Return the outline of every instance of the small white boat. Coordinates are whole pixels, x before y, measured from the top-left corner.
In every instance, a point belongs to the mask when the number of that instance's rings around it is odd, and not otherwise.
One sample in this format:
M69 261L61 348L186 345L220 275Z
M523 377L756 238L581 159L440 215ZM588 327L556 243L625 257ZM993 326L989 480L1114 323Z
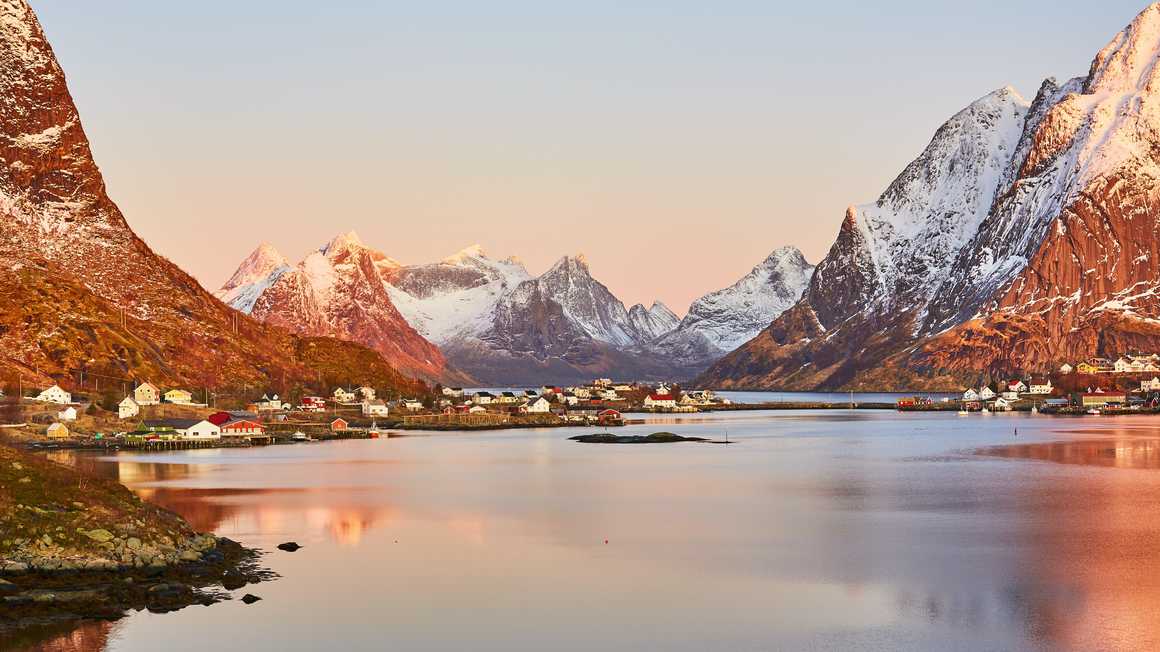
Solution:
M1086 411L1086 413L1090 415L1101 415L1101 411L1096 408L1092 408Z
M989 408L984 407L981 411L982 414L991 414L991 410L987 409Z
M1039 412L1037 406L1033 406L1031 410L1031 414L1038 414Z
M961 416L965 416L970 415L968 411L964 409L962 409L958 411L958 415Z
M291 440L295 442L306 442L311 441L307 434L301 431L295 431L291 436Z

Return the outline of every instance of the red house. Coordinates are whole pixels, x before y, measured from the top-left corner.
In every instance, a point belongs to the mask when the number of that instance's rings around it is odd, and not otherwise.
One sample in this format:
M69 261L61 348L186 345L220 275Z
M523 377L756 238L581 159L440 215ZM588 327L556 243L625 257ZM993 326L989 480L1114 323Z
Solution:
M238 419L221 425L222 436L260 435L265 433L265 429L264 425L256 421L245 419Z
M349 425L347 421L341 417L335 419L330 423L330 427L331 431L336 433L341 432L347 431L349 429Z
M597 414L598 420L600 424L613 423L622 421L622 415L618 410L612 409L606 409L601 411Z

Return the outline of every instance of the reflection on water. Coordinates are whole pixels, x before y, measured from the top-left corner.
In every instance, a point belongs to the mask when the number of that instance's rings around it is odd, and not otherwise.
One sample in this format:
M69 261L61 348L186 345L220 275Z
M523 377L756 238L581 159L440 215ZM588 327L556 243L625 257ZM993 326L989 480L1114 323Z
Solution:
M1160 469L1160 440L1133 440L1115 439L1109 440L1054 442L1004 446L981 449L980 454L1011 459L1038 460L1066 464L1113 467L1128 469Z
M955 415L836 411L737 413L651 418L624 432L645 435L661 425L682 435L716 436L727 430L736 446L598 446L569 442L570 430L488 432L252 449L201 450L152 455L62 456L60 460L120 479L143 496L183 515L193 524L268 550L291 538L306 546L296 554L274 553L265 558L282 579L247 589L264 597L253 607L232 604L159 616L137 614L115 625L76 630L76 650L311 650L337 646L344 650L833 649L1160 649L1160 583L1151 570L1160 553L1160 520L1153 516L1160 493L1160 447L1154 418L1062 419L1024 415L960 418Z

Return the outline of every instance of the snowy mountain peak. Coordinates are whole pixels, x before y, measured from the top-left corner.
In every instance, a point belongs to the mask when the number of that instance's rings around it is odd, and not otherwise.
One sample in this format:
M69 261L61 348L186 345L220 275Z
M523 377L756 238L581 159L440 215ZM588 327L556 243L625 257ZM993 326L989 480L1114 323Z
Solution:
M352 230L336 236L326 245L320 249L320 252L328 256L332 256L343 251L355 248L364 248L364 245L356 232Z
M638 335L639 340L643 343L651 342L675 329L680 324L680 319L661 302L655 301L650 309L641 304L637 304L631 307L628 312L629 322Z
M214 295L236 309L247 314L251 312L257 299L283 274L291 269L287 260L270 244L262 243L244 260L231 277Z
M556 276L563 275L570 276L575 275L586 276L590 276L590 271L587 262L587 260L583 254L579 254L575 256L565 256L559 259L543 276Z
M460 250L454 254L443 259L443 262L450 264L460 264L468 259L484 259L488 257L483 247L479 244L474 244Z
M1147 7L1122 31L1118 34L1098 53L1093 61L1084 92L1088 94L1118 92L1153 91L1160 76L1160 66L1156 65L1160 52L1160 3L1153 3Z

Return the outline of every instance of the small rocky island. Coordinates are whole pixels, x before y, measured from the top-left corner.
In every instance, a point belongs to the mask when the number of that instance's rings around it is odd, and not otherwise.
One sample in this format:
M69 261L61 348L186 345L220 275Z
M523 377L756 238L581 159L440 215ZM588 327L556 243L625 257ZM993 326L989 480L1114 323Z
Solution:
M600 433L588 435L580 435L569 438L570 440L585 443L608 444L650 444L692 442L709 442L706 438L680 436L669 432L658 432L646 436L640 435L617 435L610 433Z
M31 625L89 618L116 619L130 610L171 611L195 604L208 604L229 598L229 590L274 577L257 566L258 553L230 540L196 532L178 515L143 501L116 481L95 477L16 448L0 445L0 638Z

